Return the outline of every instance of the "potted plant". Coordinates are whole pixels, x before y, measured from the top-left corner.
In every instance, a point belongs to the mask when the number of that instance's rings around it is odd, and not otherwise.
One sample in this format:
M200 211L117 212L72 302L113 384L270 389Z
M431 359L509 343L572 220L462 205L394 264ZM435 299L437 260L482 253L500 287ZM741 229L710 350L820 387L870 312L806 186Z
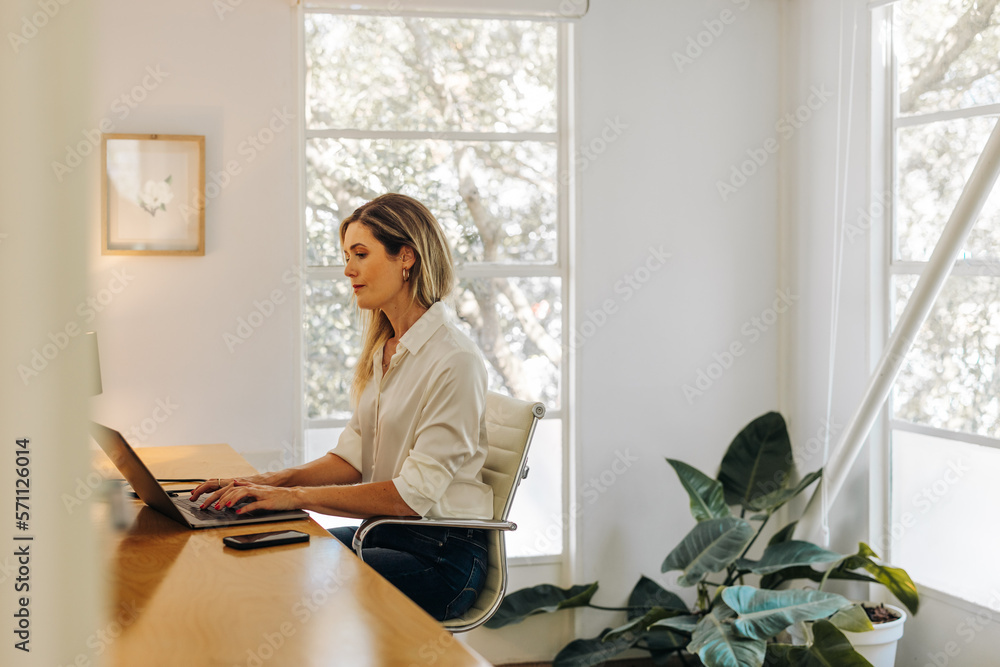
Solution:
M696 588L694 606L643 575L632 590L625 607L608 607L592 604L598 582L564 589L545 584L510 593L486 627L499 628L537 614L581 606L627 613L627 622L596 637L571 641L555 658L556 667L585 667L598 664L632 647L649 651L655 664L663 664L675 653L685 665L695 654L707 667L735 667L836 665L840 667L872 665L847 638L874 628L864 606L822 589L831 580L849 580L882 584L913 614L919 605L917 589L905 571L881 563L872 549L862 542L856 554L843 555L793 537L794 521L774 534L756 561L746 557L775 513L819 479L821 470L807 474L794 484L795 464L785 422L781 415L771 411L748 424L729 445L715 479L680 461L667 458L688 495L696 525L664 559L661 572L679 572L678 586ZM781 641L796 623L801 639L799 646Z

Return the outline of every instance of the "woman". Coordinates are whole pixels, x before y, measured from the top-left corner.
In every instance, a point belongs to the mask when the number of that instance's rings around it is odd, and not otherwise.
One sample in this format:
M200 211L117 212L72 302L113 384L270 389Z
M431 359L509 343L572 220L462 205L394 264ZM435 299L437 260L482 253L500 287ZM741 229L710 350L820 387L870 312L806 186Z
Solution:
M351 281L357 304L367 317L363 350L356 368L351 394L355 410L336 447L324 457L301 466L240 479L209 480L192 491L192 499L211 492L201 506L232 507L246 498L253 500L235 510L240 513L261 509L302 509L355 518L383 515L490 519L493 515L492 489L482 481L481 471L487 452L484 412L487 381L484 359L472 341L456 327L442 301L455 285L451 254L439 223L421 203L401 194L385 194L358 208L339 226L347 276ZM439 621L460 615L475 601L485 581L486 559L485 530L390 525L377 527L365 543L364 560ZM350 547L355 528L337 528L330 532Z

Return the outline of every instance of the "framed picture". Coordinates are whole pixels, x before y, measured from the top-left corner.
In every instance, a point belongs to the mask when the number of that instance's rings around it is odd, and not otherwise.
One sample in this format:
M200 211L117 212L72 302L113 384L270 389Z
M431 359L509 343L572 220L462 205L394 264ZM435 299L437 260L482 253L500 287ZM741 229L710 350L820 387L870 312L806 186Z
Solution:
M205 155L204 136L183 135L103 134L102 139L101 199L102 203L101 235L102 255L204 255Z

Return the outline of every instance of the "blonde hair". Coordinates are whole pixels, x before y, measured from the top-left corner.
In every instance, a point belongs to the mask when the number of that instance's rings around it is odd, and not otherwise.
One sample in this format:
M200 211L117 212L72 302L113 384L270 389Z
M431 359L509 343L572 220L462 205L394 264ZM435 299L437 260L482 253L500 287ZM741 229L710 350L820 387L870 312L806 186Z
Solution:
M411 302L427 309L448 295L455 283L452 255L441 225L424 205L411 197L396 193L388 193L374 199L358 208L341 222L339 233L343 247L348 226L356 222L364 225L377 241L384 246L389 257L397 258L404 246L411 248L416 259L410 269L408 284ZM376 351L395 335L389 319L381 309L372 309L362 316L364 330L362 351L356 366L351 390L352 404L356 405L369 380L373 377L373 359Z

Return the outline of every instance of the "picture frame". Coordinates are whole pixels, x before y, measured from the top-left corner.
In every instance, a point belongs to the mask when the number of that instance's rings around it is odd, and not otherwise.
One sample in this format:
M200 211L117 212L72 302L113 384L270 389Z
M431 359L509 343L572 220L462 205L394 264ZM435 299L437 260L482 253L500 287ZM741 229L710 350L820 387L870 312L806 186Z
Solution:
M205 137L200 135L128 134L102 134L101 149L101 251L103 255L144 255L203 256L205 252Z

